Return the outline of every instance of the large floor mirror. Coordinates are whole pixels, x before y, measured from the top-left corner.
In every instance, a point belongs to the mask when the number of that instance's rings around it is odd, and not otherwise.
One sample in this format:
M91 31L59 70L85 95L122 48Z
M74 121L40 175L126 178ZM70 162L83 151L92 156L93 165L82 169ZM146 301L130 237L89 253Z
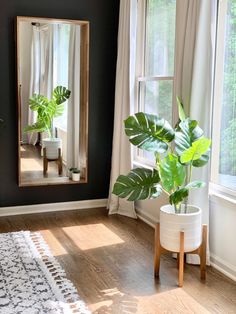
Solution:
M18 16L16 25L17 43L17 80L19 121L18 126L19 164L19 186L83 183L87 182L87 175L88 99L89 44L89 22L76 20L64 20Z

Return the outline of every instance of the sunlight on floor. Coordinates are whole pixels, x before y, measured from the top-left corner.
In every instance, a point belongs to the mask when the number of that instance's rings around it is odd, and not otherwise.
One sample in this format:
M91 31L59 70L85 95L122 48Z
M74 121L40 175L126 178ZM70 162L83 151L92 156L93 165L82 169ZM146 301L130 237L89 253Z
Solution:
M46 243L47 243L51 250L54 256L58 256L66 254L68 254L68 253L60 243L50 230L40 230L40 232L42 235Z
M171 290L148 296L141 296L137 297L138 303L138 313L142 313L149 308L155 308L157 309L156 313L184 313L188 314L190 313L207 314L211 313L207 310L190 295L181 288L177 288Z
M68 227L63 228L63 230L81 250L87 250L101 247L124 243L124 241L108 228L103 224L93 224L89 225Z
M101 292L103 295L103 300L93 304L90 304L90 306L93 311L97 311L97 313L111 313L120 311L119 313L137 313L141 314L145 313L152 314L157 314L168 313L173 314L178 313L187 314L192 313L205 314L209 314L211 313L207 310L193 298L182 289L180 288L171 289L171 290L150 295L138 296L133 296L129 294L120 292L118 288L114 288L112 289L102 290Z
M21 158L21 170L22 172L27 171L35 171L42 170L42 166L41 162L34 158Z

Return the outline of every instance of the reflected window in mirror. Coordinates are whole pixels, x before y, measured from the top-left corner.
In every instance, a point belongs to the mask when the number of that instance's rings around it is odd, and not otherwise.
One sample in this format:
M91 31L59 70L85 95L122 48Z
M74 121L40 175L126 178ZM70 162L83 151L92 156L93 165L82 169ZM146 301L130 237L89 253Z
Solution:
M59 20L28 17L17 17L17 42L18 92L19 127L19 182L20 186L69 183L78 182L83 183L87 181L87 162L88 94L88 53L89 23L85 21ZM76 177L76 181L71 180Z

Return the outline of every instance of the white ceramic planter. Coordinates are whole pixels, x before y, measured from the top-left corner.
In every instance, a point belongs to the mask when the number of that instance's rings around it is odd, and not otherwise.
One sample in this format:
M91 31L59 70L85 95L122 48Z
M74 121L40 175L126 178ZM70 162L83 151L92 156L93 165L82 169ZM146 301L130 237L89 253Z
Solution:
M51 160L59 158L58 157L58 149L61 148L62 148L62 140L59 138L46 138L42 140L43 148L46 148L46 155L47 159Z
M75 181L80 181L80 173L73 173L72 171L72 180Z
M192 205L188 205L187 213L175 214L174 206L170 205L165 205L160 208L160 238L161 246L170 251L175 252L180 252L180 231L184 231L184 252L190 252L198 248L202 241L202 225L201 221L202 213L201 209L197 207Z

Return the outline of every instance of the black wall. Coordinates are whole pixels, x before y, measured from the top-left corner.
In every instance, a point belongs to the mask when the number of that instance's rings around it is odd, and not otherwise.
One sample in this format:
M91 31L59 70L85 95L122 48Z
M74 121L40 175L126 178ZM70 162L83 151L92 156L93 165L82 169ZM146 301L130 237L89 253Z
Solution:
M119 0L18 0L1 0L0 17L0 115L5 121L5 127L0 132L0 206L8 206L43 203L104 198L108 196L111 157L113 122L115 74L117 47L117 37L119 6ZM17 182L17 127L16 76L14 31L14 20L17 15L75 19L86 20L90 21L90 71L89 94L89 153L88 184L35 187L18 187Z

